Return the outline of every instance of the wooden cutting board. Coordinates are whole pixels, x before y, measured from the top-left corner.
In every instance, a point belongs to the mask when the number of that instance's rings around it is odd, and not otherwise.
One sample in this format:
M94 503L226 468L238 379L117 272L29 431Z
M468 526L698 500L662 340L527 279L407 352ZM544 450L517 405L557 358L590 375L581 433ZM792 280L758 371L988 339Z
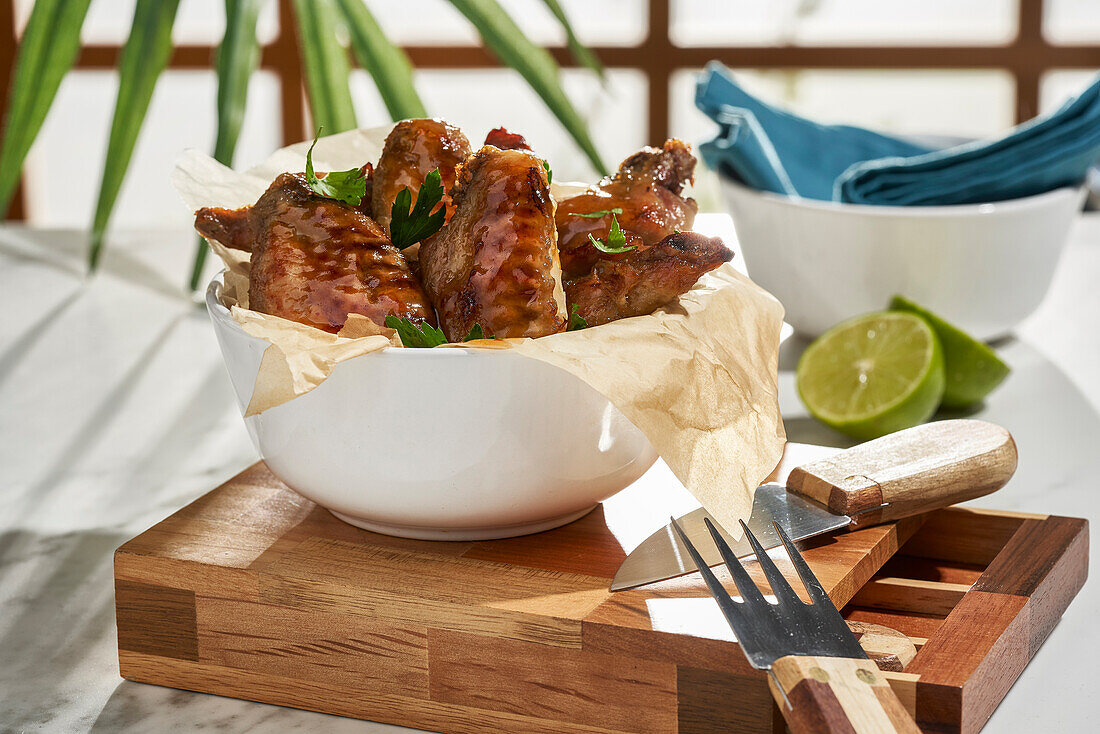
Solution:
M697 574L611 595L607 586L627 552L619 541L628 523L655 530L667 517L667 509L651 497L605 505L568 526L540 534L501 541L444 543L396 539L353 528L286 488L260 463L118 548L115 564L120 671L127 679L446 732L637 732L774 731L783 728L761 673L749 667ZM945 511L923 518L839 535L805 546L804 555L834 599L853 620L886 624L909 635L921 649L904 672L892 674L892 683L922 724L949 731L979 729L1084 581L1088 527L1084 520ZM777 563L794 577L785 555L776 552Z

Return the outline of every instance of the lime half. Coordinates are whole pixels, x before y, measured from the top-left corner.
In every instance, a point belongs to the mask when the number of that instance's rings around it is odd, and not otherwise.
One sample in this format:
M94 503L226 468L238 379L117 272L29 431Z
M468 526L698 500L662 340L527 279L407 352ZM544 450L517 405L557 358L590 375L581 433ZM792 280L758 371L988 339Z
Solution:
M917 304L901 296L894 296L890 304L890 310L913 313L924 319L934 331L939 339L943 351L946 383L942 403L946 407L963 408L980 402L1005 379L1010 370L991 348Z
M796 377L799 394L811 414L824 423L852 437L867 440L922 423L934 413L943 395L945 378L942 350L935 333L921 317L901 312L883 312L860 316L835 326L812 343L803 354L797 366Z

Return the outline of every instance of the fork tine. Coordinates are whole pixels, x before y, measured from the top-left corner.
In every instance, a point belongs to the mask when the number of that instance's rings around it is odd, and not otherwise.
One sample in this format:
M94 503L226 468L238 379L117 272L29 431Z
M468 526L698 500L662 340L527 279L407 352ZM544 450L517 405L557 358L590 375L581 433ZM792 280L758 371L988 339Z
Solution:
M706 584L732 627L736 630L743 620L739 606L730 596L702 558L674 517L671 519L671 524L692 558Z
M773 594L781 601L802 603L787 580L783 576L744 521L740 521L747 538L754 551L758 561L766 576L772 589Z
M813 603L827 600L831 603L827 593L797 548L778 523L773 522L779 536Z
M729 547L725 540L712 523L709 518L704 517L704 522L710 533L726 565L730 572L742 598L748 601L764 604L768 603L740 561Z

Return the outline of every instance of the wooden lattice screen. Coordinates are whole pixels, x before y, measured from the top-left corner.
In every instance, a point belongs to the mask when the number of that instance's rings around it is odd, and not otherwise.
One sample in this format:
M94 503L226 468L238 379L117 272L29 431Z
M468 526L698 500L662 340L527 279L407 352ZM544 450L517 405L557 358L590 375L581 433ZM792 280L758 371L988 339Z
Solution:
M640 69L648 80L648 140L664 140L669 129L669 90L671 77L676 70L699 68L713 58L735 68L776 69L993 69L1007 71L1015 80L1017 121L1031 118L1038 108L1040 80L1045 71L1068 68L1100 68L1100 45L1052 45L1042 35L1043 0L1018 0L1018 34L1009 44L985 46L866 46L678 47L669 39L669 0L648 0L648 36L638 45L622 47L593 47L608 67ZM289 0L279 0L279 35L264 48L261 66L279 77L281 88L282 128L286 144L306 137L302 81ZM452 69L493 67L498 63L479 46L412 46L405 48L417 68ZM10 81L16 41L13 1L0 0L0 39L11 39L0 44L0 80ZM214 48L207 45L185 45L176 47L169 66L174 69L209 69ZM84 48L76 64L79 69L114 69L121 46L90 45ZM7 217L20 220L24 214L22 192L18 193ZM574 64L564 48L552 48L552 53L562 66Z

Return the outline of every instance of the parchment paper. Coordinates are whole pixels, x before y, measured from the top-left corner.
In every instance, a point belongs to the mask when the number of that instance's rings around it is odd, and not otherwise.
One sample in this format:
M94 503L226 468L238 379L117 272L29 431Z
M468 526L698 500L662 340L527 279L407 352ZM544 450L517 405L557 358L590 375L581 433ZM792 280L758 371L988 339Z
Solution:
M750 515L753 490L779 462L786 437L778 407L777 373L779 341L783 312L779 301L728 265L704 277L679 300L653 314L541 338L470 342L465 348L507 348L568 371L601 393L642 431L679 480L728 531L737 533L739 520ZM227 267L223 300L246 332L271 343L264 354L246 416L256 414L304 394L322 382L339 362L400 344L393 331L354 315L337 335L248 309L248 254L210 242ZM195 151L187 151L178 162L171 180L191 210L210 205L231 208L253 204L279 172L303 170L308 141L279 150L260 166L238 173ZM317 171L344 170L378 160L388 127L347 132L321 139L314 150L314 166ZM576 186L553 186L557 198Z

